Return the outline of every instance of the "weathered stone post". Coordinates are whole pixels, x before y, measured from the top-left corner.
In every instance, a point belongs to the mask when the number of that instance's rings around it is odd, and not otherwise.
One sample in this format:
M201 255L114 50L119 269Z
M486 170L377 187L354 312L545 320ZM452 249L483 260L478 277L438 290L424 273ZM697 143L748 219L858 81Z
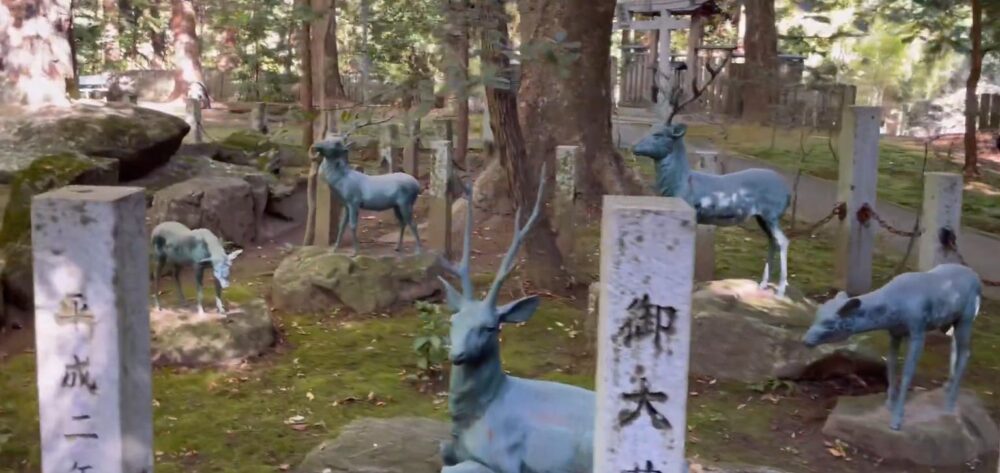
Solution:
M268 134L267 119L267 110L265 102L258 102L253 104L251 111L249 125L251 129L263 134Z
M194 98L190 98L186 100L187 121L191 128L192 136L195 143L203 143L203 137L202 112L200 99Z
M488 101L484 98L483 105L483 109L481 125L481 136L484 153L488 153L492 152L495 141L494 135L491 127L490 116L488 105Z
M419 161L420 139L420 118L413 118L408 125L407 138L403 153L403 172L411 175L419 179Z
M576 240L576 232L578 216L576 209L576 202L578 175L579 146L556 146L556 172L555 176L556 182L555 205L554 209L557 234L557 246L566 261L572 261Z
M714 279L715 259L714 244L715 246L715 225L697 225L695 256L695 281L710 281ZM699 171L712 174L722 174L722 168L717 153L703 152L698 154L698 160L695 165Z
M382 130L382 135L380 143L380 164L386 173L391 173L395 171L397 163L400 163L402 158L402 149L398 146L399 138L399 128L396 123L386 125Z
M948 228L958 240L961 232L961 217L963 190L963 178L960 173L928 172L925 176L922 216L922 224L923 232L919 239L918 267L919 271L926 271L939 264L953 262L959 262L959 257L942 246L941 237L941 229Z
M454 143L454 121L450 118L440 118L435 121L436 133L440 140L448 141Z
M691 307L696 219L694 209L678 198L605 196L602 219L597 374L595 437L593 472L656 471L667 473L687 472L685 457L686 413L691 324Z
M34 197L31 208L34 272L35 328L43 473L89 472L130 473L153 472L151 362L150 354L148 241L145 226L145 196L143 188L125 187L69 186Z
M428 241L431 248L440 250L443 256L447 258L452 254L451 234L452 200L448 189L453 170L452 163L453 153L451 141L439 140L432 143L435 154L429 182L428 195L430 199L428 230Z
M840 165L839 174L837 200L847 204L847 218L839 222L835 263L835 286L851 295L856 295L870 291L872 282L872 261L876 223L870 219L863 221L864 212L860 212L863 206L875 210L878 165L881 107L849 106L842 115L837 150Z

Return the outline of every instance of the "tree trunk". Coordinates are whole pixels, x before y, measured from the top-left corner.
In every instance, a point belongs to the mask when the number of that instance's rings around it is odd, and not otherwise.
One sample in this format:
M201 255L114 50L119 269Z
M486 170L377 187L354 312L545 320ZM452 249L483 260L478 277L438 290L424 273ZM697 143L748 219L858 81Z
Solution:
M743 119L759 123L767 122L772 112L772 107L776 104L778 76L777 38L775 7L775 0L746 0L745 57L745 69L747 73L747 79L742 88L743 106Z
M202 68L200 60L200 48L197 37L196 24L196 13L193 0L171 0L172 8L170 26L173 35L174 63L176 70L174 89L170 95L168 100L185 99L191 85L197 83L204 83Z
M339 54L337 40L337 9L336 0L328 0L329 4L327 12L324 16L325 22L324 34L322 35L323 55L323 67L324 77L323 88L324 106L328 106L334 102L344 97L344 93L341 75L339 71Z
M525 128L527 155L553 163L556 145L577 145L581 147L583 162L581 190L582 197L596 204L602 194L636 194L642 192L643 187L639 178L625 163L614 147L611 123L612 107L610 73L610 54L615 0L572 0L520 1L522 39L527 45L546 41L565 31L567 41L580 43L579 57L562 69L551 61L542 59L526 61L523 65L519 99L522 122ZM590 93L579 93L580 84L585 84ZM556 169L551 163L549 169Z
M540 168L551 156L528 152L520 124L515 90L495 87L496 81L487 81L486 93L491 125L501 166L505 172L509 191L517 207L524 210L522 217L526 218L535 201ZM558 290L564 287L566 279L565 269L547 213L543 211L539 216L534 228L525 239L524 246L529 257L523 271L524 278L537 286ZM481 15L482 64L487 65L498 75L511 79L511 70L509 57L510 39L507 16L502 0L479 0ZM554 167L550 164L547 179L551 180Z
M313 81L310 20L301 21L300 35L298 39L299 47L300 75L299 91L300 105L304 119L302 130L302 144L308 151L313 143L313 121L314 117L313 98ZM316 203L316 189L318 178L318 161L313 159L307 179L307 219L303 245L312 245L315 237ZM298 10L307 10L311 8L309 0L296 0L295 5Z
M166 62L167 44L165 31L156 29L154 26L149 26L148 30L151 52L148 65L150 69L158 70L166 67ZM160 19L160 10L161 0L152 0L149 5L149 11L150 17L156 20ZM159 21L153 21L154 25Z
M67 104L67 80L72 80L74 74L71 41L72 8L71 0L36 0L29 2L18 2L0 1L0 101L35 106L46 104Z
M338 54L336 38L336 0L311 0L311 7L317 16L311 25L311 48L313 83L312 82L314 100L319 103L322 111L314 123L314 136L321 139L325 133L335 130L336 126L334 109L338 100L342 98L344 94L338 64Z
M982 72L982 65L984 57L982 50L982 5L981 0L972 0L972 24L970 36L971 46L971 66L966 85L965 124L964 149L965 157L963 172L966 176L975 176L979 174L978 165L977 133L978 102L976 93Z
M101 40L101 44L104 50L103 58L104 66L107 70L111 70L116 69L118 64L122 59L122 52L119 41L120 31L120 12L117 0L101 0L101 6L103 18L103 27Z
M469 129L468 77L469 57L469 28L468 23L469 6L467 0L448 0L448 33L446 39L449 56L445 59L448 85L454 95L456 117L454 150L455 149L454 159L459 165L468 169L467 160Z

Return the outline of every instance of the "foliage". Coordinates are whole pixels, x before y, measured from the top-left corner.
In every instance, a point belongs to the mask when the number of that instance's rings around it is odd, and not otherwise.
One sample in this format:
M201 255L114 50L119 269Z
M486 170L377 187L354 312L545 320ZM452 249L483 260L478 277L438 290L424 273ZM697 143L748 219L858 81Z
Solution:
M796 390L796 383L790 380L778 379L770 379L768 380L752 384L748 387L753 391L762 394L772 394L783 390L785 395L792 395Z
M417 300L416 305L420 322L418 334L413 343L413 351L417 354L416 365L424 378L430 378L441 371L441 366L447 355L447 342L445 331L447 323L440 305L425 302Z
M885 99L893 101L901 97L900 88L907 73L907 44L892 30L882 23L878 23L869 35L861 40L854 49L856 59L848 66L849 76L855 84L860 85L859 95L868 95L868 102L874 105L882 105Z

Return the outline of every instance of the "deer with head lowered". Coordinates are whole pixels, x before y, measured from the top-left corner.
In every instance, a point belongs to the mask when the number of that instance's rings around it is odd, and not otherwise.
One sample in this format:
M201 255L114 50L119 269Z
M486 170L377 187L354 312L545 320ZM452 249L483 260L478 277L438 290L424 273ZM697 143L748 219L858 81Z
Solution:
M728 61L728 57L721 65L714 68L706 64L711 79L702 87L692 84L693 98L680 102L680 89L675 89L670 100L672 106L664 125L655 128L652 133L633 146L633 153L650 158L656 163L656 190L663 196L681 198L695 209L698 223L721 226L739 225L753 216L769 240L769 251L760 285L761 289L767 288L776 257L780 257L780 275L776 291L779 296L784 295L787 285L787 255L789 240L780 228L780 221L791 202L791 190L780 174L769 169L755 168L728 174L718 175L692 171L688 162L684 140L687 130L686 124L670 124L677 113L700 96L708 87Z
M359 243L357 236L358 216L360 209L379 211L392 209L400 225L400 229L396 252L401 250L405 229L409 227L416 241L416 250L419 254L422 250L419 235L413 214L413 206L421 190L420 184L415 177L405 173L398 172L382 175L370 176L351 168L347 158L351 144L346 134L341 136L334 135L313 145L313 149L322 159L319 169L320 174L343 203L345 210L342 214L335 243L334 250L338 249L345 227L349 222L352 232L354 256L358 254Z
M476 299L470 273L470 243L472 231L472 205L468 206L461 263L457 266L448 263L444 267L461 281L461 293L442 278L450 308L455 311L451 318L449 358L452 364L449 391L449 405L453 426L451 440L442 446L444 464L443 473L591 472L595 399L593 391L559 383L524 379L507 375L501 367L498 334L502 324L526 322L541 303L538 296L530 296L502 305L497 302L501 287L511 271L520 246L539 214L545 182L545 169L543 165L536 201L531 215L522 228L520 208L516 213L513 240L485 297Z
M173 266L179 300L181 305L185 303L180 281L180 270L182 265L188 265L194 268L197 294L197 306L199 315L204 314L202 303L204 270L211 266L216 296L216 306L219 314L226 314L222 298L222 289L228 287L230 271L233 260L243 252L239 249L227 254L221 242L210 230L201 228L193 230L178 222L168 221L159 224L153 229L151 239L154 263L154 303L156 310L160 310L159 293L159 281L165 268L168 264Z

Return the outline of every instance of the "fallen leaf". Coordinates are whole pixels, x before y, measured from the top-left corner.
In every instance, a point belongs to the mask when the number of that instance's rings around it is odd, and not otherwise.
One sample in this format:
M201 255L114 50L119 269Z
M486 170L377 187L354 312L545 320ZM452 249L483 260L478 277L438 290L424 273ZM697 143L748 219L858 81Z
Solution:
M288 471L291 467L291 465L289 464L280 464L278 468L279 471Z
M313 401L315 398L314 394L312 392L308 392L307 391L306 396L309 401Z
M293 424L289 426L294 430L299 431L304 431L308 429L308 425L304 424Z

